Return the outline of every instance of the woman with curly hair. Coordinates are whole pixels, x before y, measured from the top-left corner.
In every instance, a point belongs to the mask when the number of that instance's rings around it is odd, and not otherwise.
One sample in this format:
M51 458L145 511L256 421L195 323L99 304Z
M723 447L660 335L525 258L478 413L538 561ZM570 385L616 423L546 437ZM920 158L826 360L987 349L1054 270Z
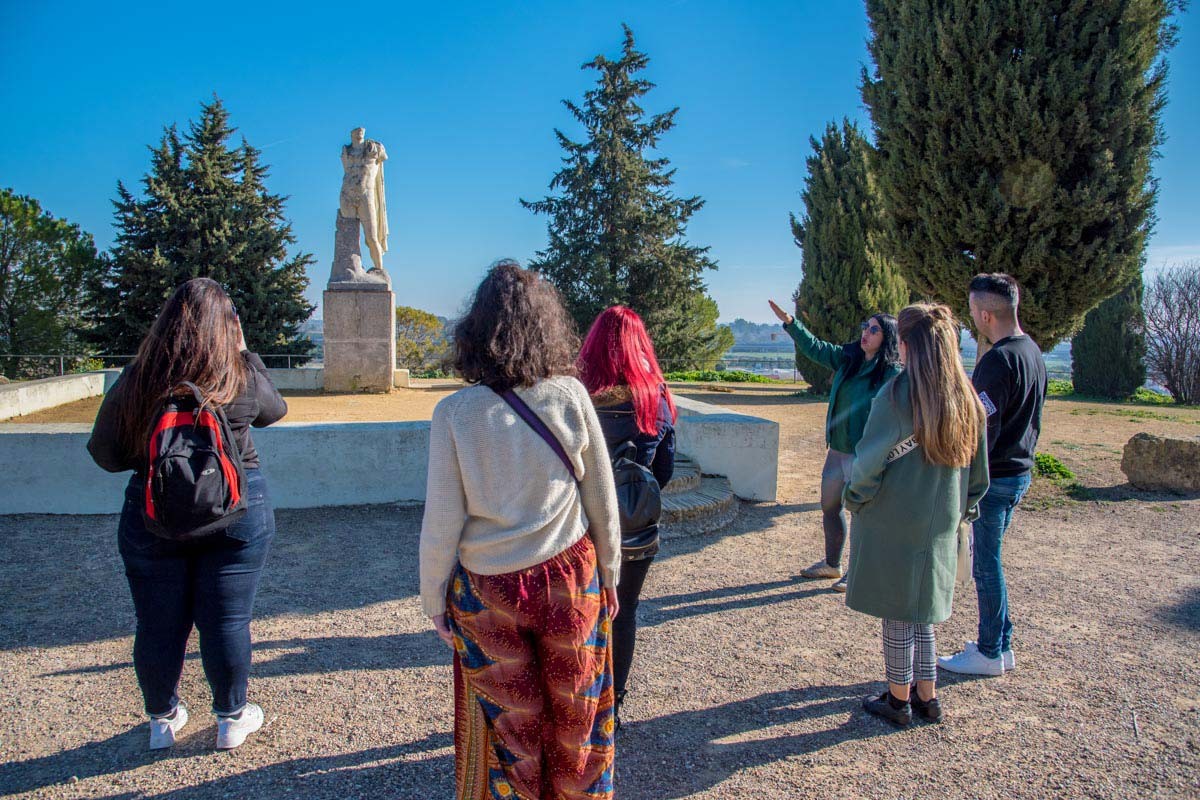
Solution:
M421 604L440 637L454 649L456 782L458 799L507 798L611 797L614 748L611 624L617 614L621 543L614 482L603 433L587 392L574 375L577 338L555 288L536 274L507 259L492 266L454 332L455 370L471 385L440 401L432 417L426 505L420 541Z

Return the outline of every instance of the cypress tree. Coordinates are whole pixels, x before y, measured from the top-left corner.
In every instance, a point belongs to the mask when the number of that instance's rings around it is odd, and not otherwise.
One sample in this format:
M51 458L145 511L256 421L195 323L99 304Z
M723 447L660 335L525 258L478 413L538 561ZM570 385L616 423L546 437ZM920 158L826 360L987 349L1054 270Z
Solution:
M1087 313L1083 327L1072 341L1072 377L1075 391L1080 394L1124 400L1143 384L1146 378L1145 353L1145 339L1141 332L1143 283L1140 272L1128 286Z
M1085 312L1129 283L1141 268L1145 241L1152 225L1156 185L1150 170L1156 144L1161 141L1160 114L1165 102L1166 52L1176 37L1171 17L1182 5L1175 0L1101 0L1068 3L1052 0L867 0L873 73L863 69L862 93L875 127L876 175L885 212L884 250L917 294L951 305L967 320L966 285L975 272L1008 272L1023 284L1021 324L1046 350L1078 328Z
M706 295L701 273L717 267L705 248L692 245L684 239L686 224L704 204L700 197L677 197L671 190L674 172L666 158L647 158L646 151L656 149L661 136L674 127L677 108L647 118L639 102L654 85L636 75L648 65L648 57L636 50L632 31L625 25L622 57L613 61L601 54L581 67L599 72L596 88L586 91L582 105L564 100L565 106L585 129L586 139L576 143L560 130L554 132L564 152L563 167L550 182L551 195L535 202L520 200L524 207L548 217L548 246L529 263L560 289L570 312L582 332L608 305L623 304L635 309L645 320L659 356L667 369L709 368L733 342L731 332L716 325L717 305Z
M174 125L166 129L158 147L151 150L151 169L143 178L143 197L137 197L119 182L115 204L117 233L107 274L90 288L98 324L93 334L105 352L132 354L169 295L180 284L193 277L209 277L223 284L238 310L249 348L261 353L308 355L312 342L298 334L298 327L313 311L302 295L309 282L304 268L315 261L310 254L297 253L289 257L286 249L296 241L284 216L284 197L268 193L264 183L269 168L260 163L260 152L244 140L236 147L228 143L235 131L220 100L215 98L181 137Z
M802 219L791 216L792 232L803 257L803 278L794 296L797 316L819 337L836 343L859 337L858 324L875 312L896 313L908 300L908 287L891 265L870 251L870 240L878 228L877 198L873 195L869 171L870 146L855 125L844 119L839 130L837 123L829 123L821 140L809 139L814 153L806 159L808 171L802 196L804 210ZM797 366L815 392L828 393L832 372L798 355Z

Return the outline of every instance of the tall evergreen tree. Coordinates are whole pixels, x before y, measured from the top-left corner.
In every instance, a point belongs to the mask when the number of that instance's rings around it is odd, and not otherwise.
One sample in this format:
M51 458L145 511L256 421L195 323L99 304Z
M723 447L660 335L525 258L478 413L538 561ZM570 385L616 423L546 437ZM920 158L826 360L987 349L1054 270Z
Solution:
M1125 399L1146 381L1145 353L1146 347L1142 329L1142 306L1143 284L1140 272L1127 287L1103 302L1086 315L1083 327L1072 341L1072 377L1076 393L1115 399Z
M284 216L284 197L268 193L264 183L269 168L260 163L260 152L244 141L233 147L228 143L235 131L219 98L202 106L200 117L181 138L174 126L167 128L158 147L151 150L151 169L143 178L144 197L137 197L120 182L115 203L117 232L108 273L90 288L97 315L96 341L106 352L132 354L169 295L181 283L195 277L210 277L225 286L238 310L250 349L263 353L307 355L312 345L296 329L313 311L302 295L309 282L304 268L315 261L309 253L297 253L289 257L286 249L296 241Z
M844 119L839 130L837 123L829 123L821 140L810 139L813 152L806 160L808 171L802 196L804 210L802 219L791 216L792 231L803 256L803 278L795 294L796 313L817 337L837 342L858 337L858 324L875 312L896 313L910 297L905 282L886 260L871 252L870 239L878 231L878 202L872 191L869 169L870 146L855 125ZM796 365L815 391L825 393L829 388L832 372L799 356Z
M873 73L864 70L862 92L875 126L876 174L886 215L885 251L917 293L951 305L966 319L966 284L975 272L1008 272L1023 284L1021 325L1046 349L1077 329L1085 312L1129 283L1141 269L1145 240L1152 226L1156 187L1150 162L1161 136L1160 118L1165 99L1165 51L1175 40L1171 17L1182 5L1176 0L1101 0L1068 3L1054 0L867 0Z
M550 182L551 196L521 205L548 218L549 245L529 263L557 286L582 332L603 309L614 304L629 305L643 317L666 369L708 368L733 342L728 329L716 327L716 304L706 295L701 273L717 267L706 248L689 244L684 238L687 222L704 204L699 197L677 197L671 190L674 174L668 159L645 156L673 126L677 108L647 118L639 101L654 85L636 75L647 67L648 57L636 50L632 31L625 25L622 57L615 61L601 55L581 67L598 71L597 87L585 93L582 106L564 100L565 106L585 129L586 141L575 142L560 130L554 131L564 152L563 167Z
M46 213L35 199L17 194L9 189L0 189L0 355L37 355L82 354L82 338L86 325L84 318L85 299L81 287L90 276L103 271L103 257L98 255L92 236L75 225ZM0 372L9 377L43 377L58 373L60 361L0 357Z

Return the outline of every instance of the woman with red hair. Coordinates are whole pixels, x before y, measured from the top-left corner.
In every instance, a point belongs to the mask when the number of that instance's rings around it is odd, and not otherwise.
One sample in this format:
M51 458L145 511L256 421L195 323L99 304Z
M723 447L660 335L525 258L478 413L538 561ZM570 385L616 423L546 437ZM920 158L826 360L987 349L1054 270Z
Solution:
M592 399L611 458L622 454L649 470L661 488L666 486L673 474L674 462L676 409L655 355L653 346L642 319L631 309L620 305L608 308L597 317L585 338L577 362L580 378ZM613 649L616 726L620 726L619 710L624 698L635 645L639 597L647 572L658 549L658 520L649 526L639 526L637 530L622 530L622 561L617 594L622 613L613 621Z

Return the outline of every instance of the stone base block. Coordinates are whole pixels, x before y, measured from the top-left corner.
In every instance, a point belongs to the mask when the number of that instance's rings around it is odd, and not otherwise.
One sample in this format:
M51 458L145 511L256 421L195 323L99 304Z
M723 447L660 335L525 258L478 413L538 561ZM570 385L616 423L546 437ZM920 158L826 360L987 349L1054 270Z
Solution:
M324 338L324 392L390 392L393 386L396 353L395 338L395 299L392 291L341 291L323 292Z

